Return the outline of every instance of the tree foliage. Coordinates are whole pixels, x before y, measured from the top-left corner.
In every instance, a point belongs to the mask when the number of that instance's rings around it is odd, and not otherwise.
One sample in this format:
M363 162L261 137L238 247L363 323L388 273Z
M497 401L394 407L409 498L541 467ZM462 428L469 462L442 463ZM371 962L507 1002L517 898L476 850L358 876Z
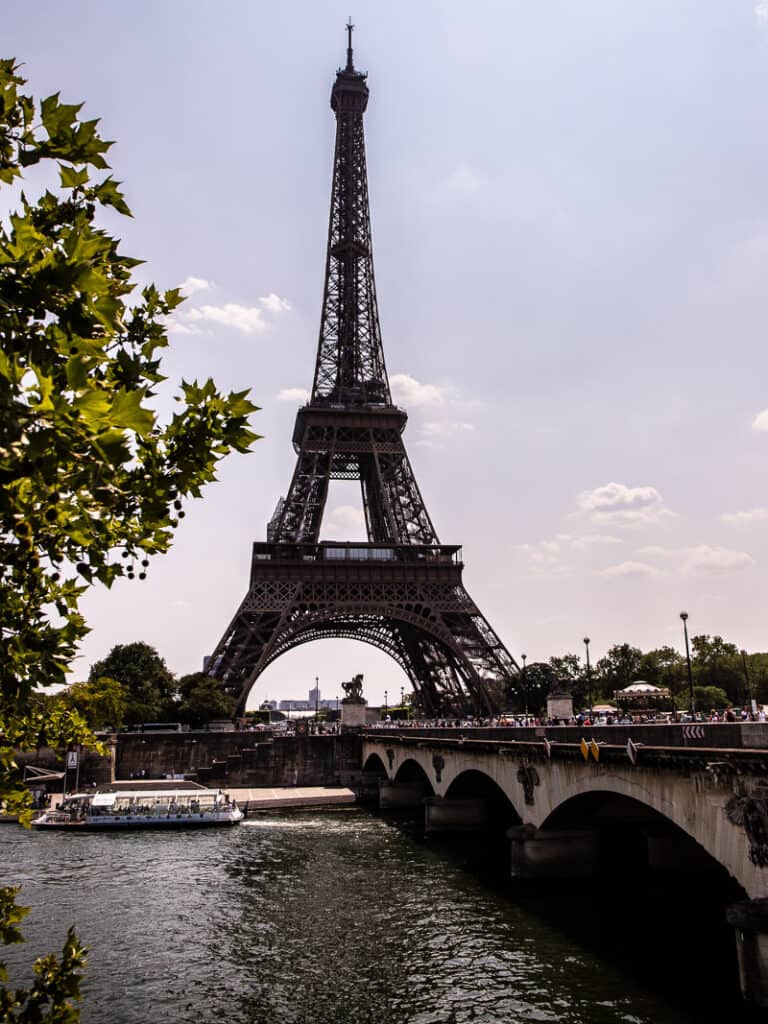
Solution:
M129 724L136 724L147 721L157 721L176 717L176 712L173 697L176 688L174 678L163 659L154 648L142 641L115 646L106 657L92 666L89 673L89 680L92 684L104 676L118 681L125 689L127 696L124 721Z
M200 495L203 485L215 479L216 463L232 450L246 452L256 437L247 424L254 407L244 391L221 395L212 381L180 383L177 412L162 424L152 406L162 380L159 355L167 343L165 319L183 300L178 290L161 292L151 284L136 294L131 274L139 261L121 254L118 241L96 223L105 208L129 217L131 211L104 158L111 144L100 137L97 120L80 120L81 105L64 104L57 93L38 102L26 93L14 60L0 60L0 187L3 210L13 210L0 224L0 667L0 801L12 807L23 805L24 795L14 784L13 749L89 741L84 718L60 701L46 714L31 697L36 687L63 682L77 645L88 630L78 605L86 588L97 581L109 587L120 576L144 578L151 556L167 550L183 512L183 499ZM79 1012L65 1010L68 985L73 998L82 951L72 936L59 966L43 957L34 988L22 996L0 985L4 1019L75 1021ZM18 189L23 174L30 167L48 186L35 198ZM13 927L14 891L0 902L0 929ZM61 1010L44 1012L42 992Z
M116 679L103 675L91 681L72 684L60 698L65 705L71 707L81 715L89 727L94 730L108 728L119 729L125 720L130 700L130 695L127 687Z
M180 700L175 714L178 720L193 726L200 726L217 719L231 719L234 714L236 705L234 699L224 693L219 682L202 672L188 675L181 678L178 684Z

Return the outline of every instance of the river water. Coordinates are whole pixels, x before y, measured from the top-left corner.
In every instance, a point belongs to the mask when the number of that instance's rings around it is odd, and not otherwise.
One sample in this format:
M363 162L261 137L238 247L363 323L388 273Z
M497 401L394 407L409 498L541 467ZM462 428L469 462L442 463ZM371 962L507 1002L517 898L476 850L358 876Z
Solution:
M235 829L184 833L84 834L36 833L5 825L0 832L0 882L23 885L21 902L33 908L25 927L27 944L4 951L15 983L20 982L33 955L60 948L70 922L90 949L82 1017L85 1024L127 1024L152 1022L323 1024L457 1024L464 1022L567 1022L571 1024L683 1024L702 1019L702 1004L722 995L732 1020L737 1013L729 971L715 972L688 958L686 935L672 945L672 957L679 956L679 971L669 970L669 953L664 951L674 916L655 930L640 918L628 891L610 894L610 905L626 903L626 911L600 924L597 894L567 907L549 891L516 888L491 872L467 868L465 852L412 835L356 807L310 814L274 814L251 820ZM654 981L661 959L666 963L665 988Z

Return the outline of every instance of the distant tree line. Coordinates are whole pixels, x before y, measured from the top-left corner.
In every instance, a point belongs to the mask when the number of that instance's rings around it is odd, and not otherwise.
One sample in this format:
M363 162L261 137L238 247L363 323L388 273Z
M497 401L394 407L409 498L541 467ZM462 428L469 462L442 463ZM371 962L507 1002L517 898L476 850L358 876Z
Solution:
M541 694L543 681L549 686L554 679L573 695L575 706L586 706L590 682L593 703L611 703L615 692L641 680L656 686L668 688L677 708L688 707L689 695L688 675L685 655L667 645L644 652L640 648L624 643L611 646L604 656L590 666L589 679L585 659L573 653L550 658L548 662L530 666L526 674L533 675L529 685ZM745 706L751 698L760 703L768 703L768 653L748 653L717 635L702 634L691 638L691 669L696 705L700 710L718 709L730 706Z
M87 681L74 683L53 700L81 713L92 729L119 728L124 725L135 725L145 722L172 721L200 727L215 719L231 719L235 711L235 701L224 693L216 680L201 672L185 675L177 679L168 668L165 661L154 648L142 641L114 647L106 657L92 666Z
M200 727L215 719L229 719L235 714L235 701L223 692L219 682L201 671L176 678L156 650L144 642L115 646L107 656L91 666L87 681L74 683L54 701L81 714L93 730L154 721L172 721ZM591 665L588 679L585 659L572 652L527 666L524 686L517 685L515 703L523 704L531 714L542 710L549 692L559 687L573 695L575 708L588 705L590 684L592 703L612 703L615 692L639 680L670 689L675 706L686 709L689 699L686 657L668 645L646 651L625 643L611 646L604 656ZM747 705L749 699L768 704L768 653L748 653L718 636L703 634L691 639L691 666L696 706L701 710Z

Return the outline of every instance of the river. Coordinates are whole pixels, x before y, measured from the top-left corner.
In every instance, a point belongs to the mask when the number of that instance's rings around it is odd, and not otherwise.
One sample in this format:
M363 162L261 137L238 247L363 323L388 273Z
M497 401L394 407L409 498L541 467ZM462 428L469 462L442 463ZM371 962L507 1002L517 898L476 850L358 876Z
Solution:
M82 1014L85 1024L143 1024L149 1022L332 1024L461 1024L465 1022L567 1022L571 1024L685 1024L702 1019L702 1006L722 996L735 1015L731 973L700 965L695 977L684 931L672 946L679 968L670 970L665 946L674 917L653 932L627 890L613 892L608 900L570 888L576 904L548 890L515 888L495 873L467 867L465 851L413 836L360 808L310 813L270 814L229 830L120 834L33 833L8 825L0 830L2 884L23 884L21 902L33 908L24 928L28 943L5 951L16 984L33 956L60 947L70 922L90 949ZM663 960L667 964L663 985L654 976ZM605 903L613 907L613 918L601 914Z

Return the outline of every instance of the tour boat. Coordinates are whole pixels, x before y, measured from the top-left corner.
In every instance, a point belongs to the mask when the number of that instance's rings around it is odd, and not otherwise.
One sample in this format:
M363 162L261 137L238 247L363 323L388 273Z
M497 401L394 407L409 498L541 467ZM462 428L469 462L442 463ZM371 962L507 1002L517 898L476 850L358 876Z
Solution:
M67 796L59 807L45 812L32 822L33 827L40 829L100 830L162 828L192 828L237 825L245 817L235 802L220 790L198 789L137 789L108 792L78 793Z

